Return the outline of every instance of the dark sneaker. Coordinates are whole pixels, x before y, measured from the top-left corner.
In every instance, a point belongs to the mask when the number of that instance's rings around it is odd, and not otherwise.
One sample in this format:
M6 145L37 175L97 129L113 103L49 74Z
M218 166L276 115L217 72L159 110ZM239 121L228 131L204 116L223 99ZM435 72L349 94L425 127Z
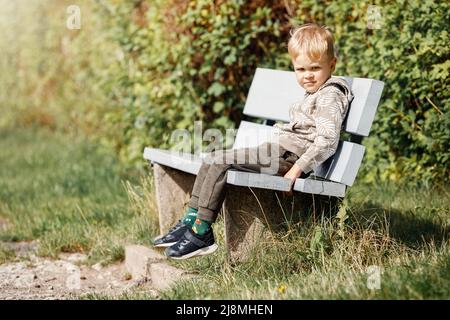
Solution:
M162 236L156 237L153 242L154 247L169 247L177 243L182 237L187 230L191 228L191 227L181 222L181 219L177 224L168 231L168 233Z
M192 257L197 256L205 255L213 253L219 247L215 243L213 232L211 227L205 234L201 236L194 233L190 227L184 234L182 238L175 244L165 250L165 255L173 259L187 259Z

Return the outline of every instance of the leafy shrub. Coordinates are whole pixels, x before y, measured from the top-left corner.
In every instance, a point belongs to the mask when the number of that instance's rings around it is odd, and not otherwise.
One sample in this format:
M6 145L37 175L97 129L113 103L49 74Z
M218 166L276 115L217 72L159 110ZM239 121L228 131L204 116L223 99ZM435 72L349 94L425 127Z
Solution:
M235 127L240 121L246 94L256 66L261 65L283 68L288 68L289 62L285 52L285 44L279 37L286 38L289 26L280 26L281 16L285 14L283 5L266 5L267 1L218 1L214 3L210 1L153 1L151 6L145 1L124 2L115 7L114 24L120 26L114 32L127 58L127 68L118 68L114 78L119 80L120 91L115 92L113 97L121 111L111 115L114 119L114 125L124 124L124 137L122 153L125 159L141 161L143 145L169 146L170 134L176 129L185 129L194 130L194 120L202 120L204 129L212 127L222 129Z
M364 166L366 181L385 180L395 180L405 182L430 182L449 177L447 168L450 130L448 76L450 65L449 57L450 49L447 27L449 4L445 2L423 1L378 1L378 8L381 14L381 29L368 29L369 11L366 3L340 3L329 1L323 6L326 10L320 10L315 1L302 1L298 11L298 16L301 21L313 20L333 26L342 58L336 73L341 74L379 79L385 82L385 87L370 138L365 143L368 148Z
M330 25L334 30L340 57L336 74L379 79L387 83L370 137L364 143L368 147L363 174L365 181L388 180L400 180L415 183L419 181L431 182L447 177L449 124L448 99L449 42L447 28L449 4L445 2L419 1L375 2L381 14L381 29L368 29L369 8L367 3L305 0L301 1L206 1L155 1L151 6L144 0L118 4L120 14L113 19L123 27L117 35L128 60L128 66L134 70L133 75L119 78L124 93L118 100L122 106L120 122L125 122L124 131L126 150L123 154L127 159L140 159L143 145L167 146L170 131L177 128L193 129L194 120L203 120L206 127L227 128L237 125L241 119L241 113L252 76L257 66L290 69L286 48L288 32L292 25L307 22ZM140 13L142 20L135 19Z
M72 3L68 0L14 1L0 0L4 12L0 24L7 31L0 39L0 46L5 58L0 61L3 71L0 77L0 127L11 124L47 126L55 130L81 130L116 149L125 163L143 165L142 152L144 146L170 146L170 133L179 128L194 129L194 121L203 120L203 128L230 128L239 125L247 92L256 67L291 69L286 47L289 31L293 25L309 22L329 25L333 29L339 54L339 60L336 74L380 79L385 82L385 88L370 137L364 140L367 150L360 179L367 181L392 180L415 184L419 182L431 183L448 180L449 140L449 37L448 33L449 3L444 1L399 0L395 2L378 0L373 3L380 12L380 28L372 29L369 3L355 1L307 0L264 1L260 0L118 0L78 1L82 11L82 30L65 29L65 8Z

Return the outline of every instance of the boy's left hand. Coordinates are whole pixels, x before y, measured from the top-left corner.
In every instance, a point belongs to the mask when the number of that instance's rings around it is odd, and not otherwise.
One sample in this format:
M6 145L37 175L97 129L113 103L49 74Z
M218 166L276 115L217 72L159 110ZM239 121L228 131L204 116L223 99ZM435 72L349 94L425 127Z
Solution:
M300 167L296 164L294 164L291 168L283 177L291 180L290 190L291 191L287 194L292 195L292 188L294 184L296 179L300 176L302 172Z

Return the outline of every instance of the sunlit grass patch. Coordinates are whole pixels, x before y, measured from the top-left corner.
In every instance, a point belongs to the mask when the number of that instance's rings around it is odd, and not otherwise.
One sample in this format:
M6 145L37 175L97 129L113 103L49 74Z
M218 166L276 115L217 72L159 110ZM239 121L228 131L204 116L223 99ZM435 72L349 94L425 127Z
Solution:
M7 229L0 232L0 241L24 241L39 238L39 255L55 257L61 252L79 252L88 254L91 262L101 261L110 262L124 259L124 246L129 242L149 242L153 234L150 207L140 214L129 200L129 190L134 188L143 190L137 175L124 172L115 155L89 142L81 137L67 136L44 130L5 130L1 132L0 148L10 152L0 154L0 216L7 220L9 225Z

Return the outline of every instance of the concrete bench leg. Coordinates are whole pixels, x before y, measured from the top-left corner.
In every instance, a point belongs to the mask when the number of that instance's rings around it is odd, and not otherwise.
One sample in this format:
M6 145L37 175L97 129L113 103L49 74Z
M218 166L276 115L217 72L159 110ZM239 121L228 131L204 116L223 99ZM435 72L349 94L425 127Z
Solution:
M154 173L156 197L159 216L159 221L161 234L165 234L183 215L191 194L193 185L195 181L195 175L187 173L165 166L157 164L154 164Z
M225 239L228 255L231 260L244 260L258 241L263 241L270 238L270 231L278 228L285 220L282 210L277 200L275 191L253 188L232 186L228 185L227 195L224 204L223 209L225 228Z
M280 192L255 188L251 189L247 187L240 187L228 185L227 196L224 203L223 209L225 228L225 241L229 259L233 261L246 259L253 248L261 241L270 241L271 237L271 231L277 231L286 226L286 222L295 223L299 221L314 210L316 215L321 215L329 211L327 197L314 196L310 194L300 193L295 193L294 196L287 196Z

